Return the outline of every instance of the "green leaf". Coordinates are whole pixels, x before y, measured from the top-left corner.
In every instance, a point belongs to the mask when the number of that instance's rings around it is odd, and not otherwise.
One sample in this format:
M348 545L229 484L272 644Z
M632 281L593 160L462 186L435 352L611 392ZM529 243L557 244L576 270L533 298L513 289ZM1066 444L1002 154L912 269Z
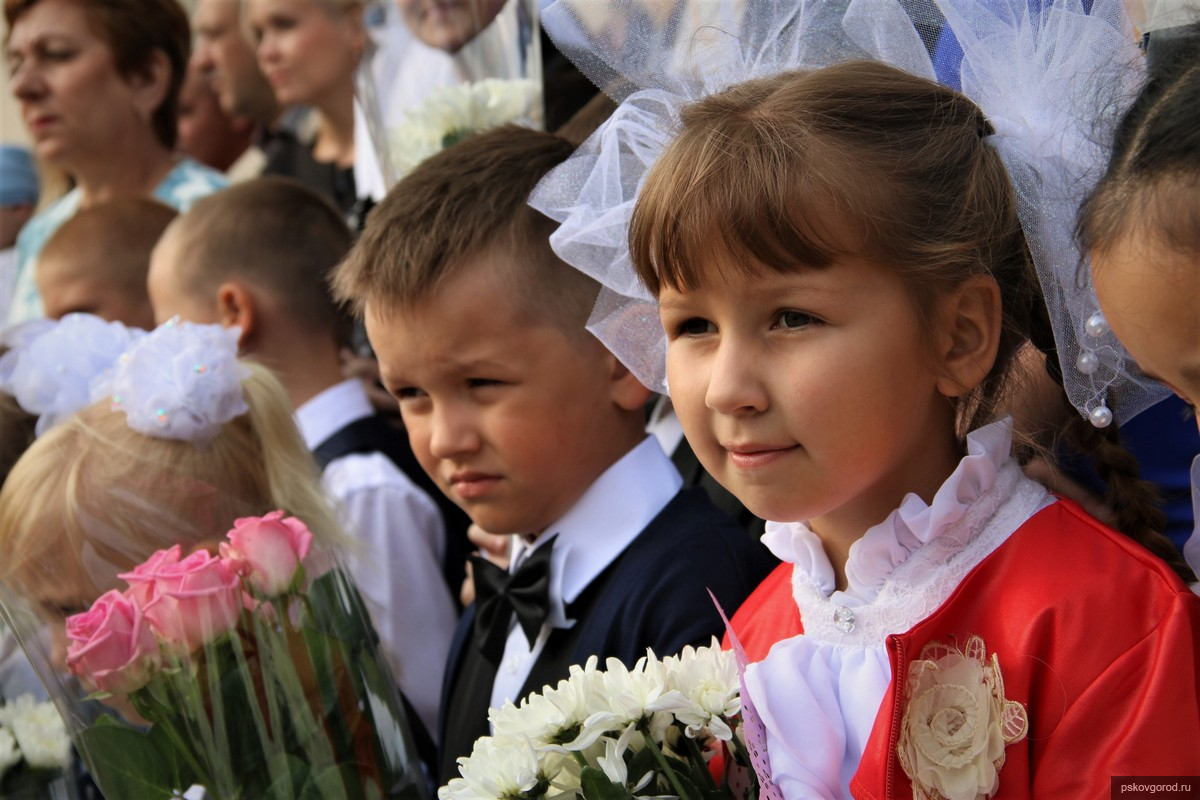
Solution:
M585 766L581 772L581 790L585 800L632 800L632 796L626 787L610 780L601 769L589 766Z
M81 733L79 747L86 755L90 771L105 796L125 800L162 800L178 787L174 782L169 760L151 737L106 718L101 718L97 723Z

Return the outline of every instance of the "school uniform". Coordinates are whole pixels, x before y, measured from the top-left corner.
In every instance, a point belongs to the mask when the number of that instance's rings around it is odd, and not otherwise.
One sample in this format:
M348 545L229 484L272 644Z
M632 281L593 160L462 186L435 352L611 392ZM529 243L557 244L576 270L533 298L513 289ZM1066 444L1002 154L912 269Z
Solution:
M654 439L649 437L601 475L566 514L532 544L514 554L513 570L519 572L521 561L538 558L537 550L550 547L547 616L531 642L524 628L506 616L510 628L501 655L493 660L483 654L475 628L476 604L468 608L458 628L448 663L443 697L440 783L457 775L456 758L470 754L474 740L489 733L487 708L519 699L567 677L570 665L584 663L589 656L614 657L631 666L649 647L661 656L677 653L687 644L705 644L724 627L708 591L727 609L736 608L773 564L766 550L711 504L701 489L683 489L680 476Z
M345 526L361 547L349 554L349 568L370 611L384 650L403 694L413 705L427 731L436 731L437 705L445 659L459 614L442 574L446 535L441 512L432 498L406 475L381 447L391 440L380 435L361 435L389 423L378 419L359 380L346 380L327 389L298 408L295 416L305 440L323 469L322 484L338 504Z
M1111 775L1200 775L1200 602L1158 558L1027 479L1009 455L1010 425L1006 420L971 433L969 453L928 506L914 495L852 547L846 569L848 588L834 591L833 572L816 536L802 524L768 525L766 544L785 561L735 615L732 625L755 662L746 670L746 688L765 726L771 776L785 797L911 798L915 792L899 758L906 738L904 718L914 701L909 684L911 670L931 643L965 648L974 636L997 661L1005 699L1019 704L1028 726L1026 736L1005 746L994 798L1109 797Z

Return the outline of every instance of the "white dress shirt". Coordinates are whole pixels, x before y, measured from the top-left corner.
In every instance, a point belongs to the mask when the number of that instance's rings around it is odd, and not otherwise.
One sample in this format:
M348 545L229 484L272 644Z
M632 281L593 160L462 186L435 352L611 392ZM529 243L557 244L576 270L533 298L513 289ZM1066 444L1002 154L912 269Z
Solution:
M566 619L565 606L575 600L636 538L681 489L682 479L655 439L649 436L601 475L560 520L550 526L531 545L516 537L511 569L515 569L522 559L556 535L550 566L549 615L532 647L519 625L512 625L493 687L491 706L498 707L508 700L518 701L520 692L553 629L571 627L575 621Z
M382 453L350 454L330 461L323 474L323 485L339 506L342 522L362 546L349 557L349 568L365 600L400 688L414 707L431 736L435 736L444 667L458 615L442 574L442 561L445 550L445 527L436 503ZM331 387L302 405L296 412L297 423L310 450L348 424L375 413L359 380L348 380Z

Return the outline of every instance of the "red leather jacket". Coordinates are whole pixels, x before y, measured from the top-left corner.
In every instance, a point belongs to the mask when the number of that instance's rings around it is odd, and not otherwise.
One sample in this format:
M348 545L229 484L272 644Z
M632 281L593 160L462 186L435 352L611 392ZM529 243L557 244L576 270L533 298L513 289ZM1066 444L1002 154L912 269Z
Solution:
M1008 746L996 798L1110 798L1110 776L1200 775L1200 601L1161 561L1125 537L1101 525L1070 501L1060 500L1036 514L969 574L937 611L910 630L887 637L893 682L886 694L850 789L859 800L912 797L912 788L899 763L897 745L905 698L895 683L929 641L965 643L972 634L983 638L988 654L998 654L1007 699L1019 701L1026 709L1030 726L1026 739ZM798 610L791 598L791 564L777 568L739 609L731 622L752 661L763 658L773 643L803 632Z

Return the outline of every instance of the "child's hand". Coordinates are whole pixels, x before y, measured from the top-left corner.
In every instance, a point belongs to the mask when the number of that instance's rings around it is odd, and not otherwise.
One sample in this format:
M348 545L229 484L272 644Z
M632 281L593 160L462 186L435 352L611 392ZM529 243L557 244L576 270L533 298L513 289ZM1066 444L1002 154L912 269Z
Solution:
M506 569L510 563L511 544L512 536L505 534L493 534L484 530L473 523L468 530L468 539L478 548L476 552L498 566ZM460 601L464 607L470 604L475 597L472 566L469 561L466 565L466 575L460 591Z

